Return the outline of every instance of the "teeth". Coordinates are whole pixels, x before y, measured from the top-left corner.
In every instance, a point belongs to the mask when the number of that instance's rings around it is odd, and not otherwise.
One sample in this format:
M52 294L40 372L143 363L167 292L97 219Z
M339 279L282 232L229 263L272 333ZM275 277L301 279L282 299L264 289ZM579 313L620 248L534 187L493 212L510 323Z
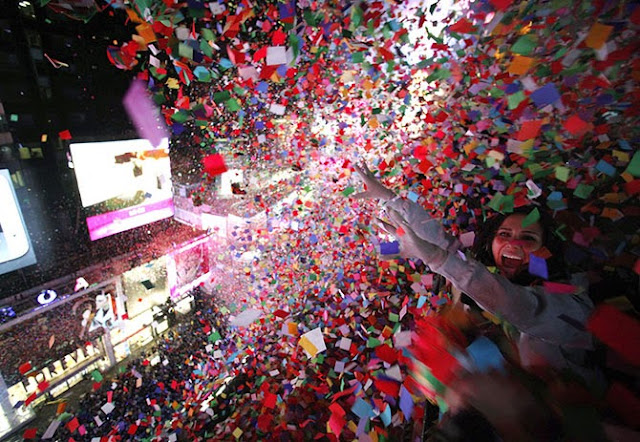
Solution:
M521 260L523 259L519 256L506 253L504 255L503 253L503 258L506 258L516 260Z

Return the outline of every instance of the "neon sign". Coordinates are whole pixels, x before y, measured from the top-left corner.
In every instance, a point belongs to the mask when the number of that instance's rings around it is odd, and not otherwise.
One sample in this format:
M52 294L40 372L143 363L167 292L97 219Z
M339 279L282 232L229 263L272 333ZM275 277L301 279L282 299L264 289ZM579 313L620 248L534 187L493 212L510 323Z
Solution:
M57 293L53 290L44 290L38 295L37 300L40 305L45 305L49 304L54 301L57 297Z

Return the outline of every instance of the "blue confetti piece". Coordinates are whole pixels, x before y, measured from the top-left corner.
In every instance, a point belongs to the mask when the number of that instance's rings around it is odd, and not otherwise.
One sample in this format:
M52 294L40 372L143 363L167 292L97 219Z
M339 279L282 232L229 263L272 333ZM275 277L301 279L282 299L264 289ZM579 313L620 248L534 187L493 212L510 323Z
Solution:
M617 141L621 149L628 150L629 151L633 149L631 147L627 140L621 139Z
M539 107L544 107L555 102L560 99L560 95L557 90L553 83L549 83L533 92L530 96L531 100Z
M276 70L276 71L280 77L284 77L286 74L288 68L287 65L280 65Z
M399 243L398 241L395 241L391 242L384 242L380 243L380 253L383 255L391 255L398 254L399 252Z
M358 398L355 402L351 409L352 412L357 416L362 419L369 419L373 414L373 409L371 405L367 402L360 398Z
M411 201L415 203L418 201L419 195L412 191L410 191L407 196L407 198Z
M384 426L387 427L391 424L391 414L390 407L387 403L387 405L384 411L380 416L382 421L383 421Z
M597 163L596 168L597 170L609 176L614 176L616 175L616 171L615 167L614 167L605 161L601 160Z
M530 254L529 262L529 266L528 270L531 275L538 276L544 279L548 279L548 270L546 260L537 256L533 254Z
M399 406L405 418L405 421L409 421L411 418L414 406L414 402L412 397L406 388L402 385L400 389L400 402Z
M185 131L185 126L179 123L174 123L172 126L172 131L175 135L179 135Z
M229 69L233 67L234 66L232 62L229 59L225 58L221 58L219 64L221 68L225 69Z
M487 373L494 368L504 374L505 370L504 365L505 361L499 349L492 341L482 335L470 345L466 349L473 361L478 371L482 373Z
M279 11L280 19L285 19L290 18L294 16L296 11L296 4L295 0L292 0L286 3L280 3L279 7Z

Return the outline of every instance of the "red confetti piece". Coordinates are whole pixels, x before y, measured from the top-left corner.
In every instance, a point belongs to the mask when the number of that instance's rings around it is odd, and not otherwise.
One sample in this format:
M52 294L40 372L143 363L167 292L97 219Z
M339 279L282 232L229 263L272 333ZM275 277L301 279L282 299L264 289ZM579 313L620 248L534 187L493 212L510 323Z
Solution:
M27 428L23 434L23 439L28 440L36 438L37 434L37 428L29 428L28 430Z
M22 375L24 375L32 369L30 362L27 362L19 366L19 373Z
M607 305L600 305L588 321L587 327L595 336L622 356L628 362L636 366L640 366L640 322L612 307Z
M224 157L220 154L213 154L209 155L203 159L204 171L211 176L220 175L228 170L224 160Z

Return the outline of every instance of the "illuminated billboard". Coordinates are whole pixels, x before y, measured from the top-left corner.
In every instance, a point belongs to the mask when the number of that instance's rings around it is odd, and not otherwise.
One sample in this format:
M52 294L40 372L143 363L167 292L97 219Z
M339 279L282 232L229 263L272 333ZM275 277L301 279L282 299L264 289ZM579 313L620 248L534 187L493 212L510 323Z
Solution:
M170 291L171 298L179 297L186 293L210 277L209 246L210 237L205 237L192 242L184 246L168 255L167 268Z
M126 295L126 307L128 318L132 319L148 311L150 312L153 306L159 306L165 303L169 297L169 290L167 278L167 258L165 256L138 267L132 269L123 274L123 288Z
M168 139L164 139L158 148L154 148L149 141L142 139L70 144L70 148L82 203L88 213L87 224L91 240L95 240L173 216L174 212L171 184L171 172L168 147Z
M7 273L36 263L36 258L11 179L10 172L6 169L0 169L0 274Z

